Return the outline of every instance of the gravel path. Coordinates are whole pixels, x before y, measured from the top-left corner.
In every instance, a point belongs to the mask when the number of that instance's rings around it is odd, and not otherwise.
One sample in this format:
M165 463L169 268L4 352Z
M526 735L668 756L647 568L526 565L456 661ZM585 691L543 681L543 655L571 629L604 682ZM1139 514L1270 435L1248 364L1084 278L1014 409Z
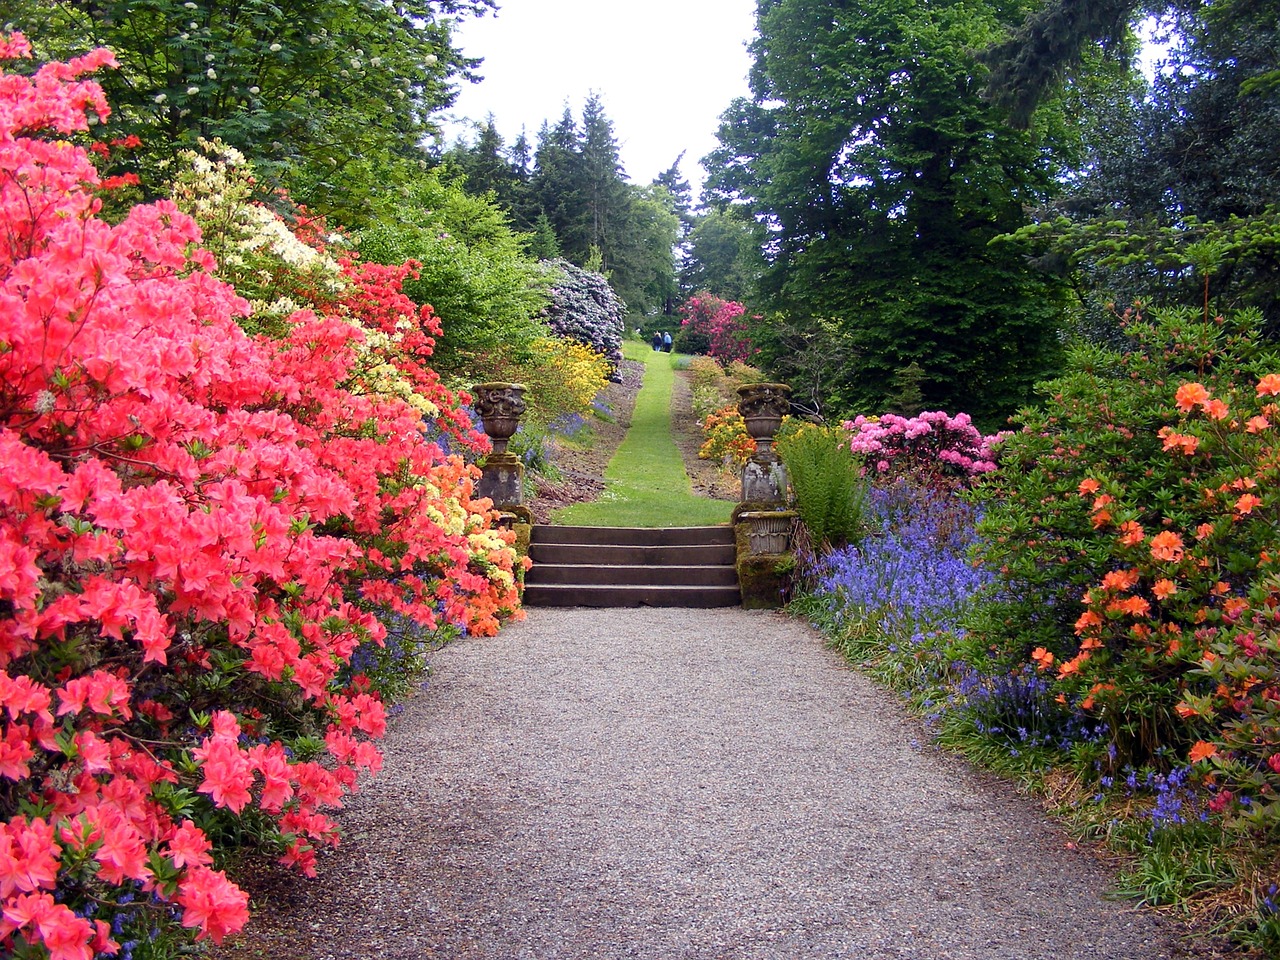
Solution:
M776 612L642 610L534 610L495 639L459 641L436 654L431 685L396 721L386 743L386 768L348 805L344 845L323 864L321 881L289 886L261 907L276 930L250 955L307 958L389 958L733 960L1078 958L1132 960L1181 956L1172 931L1151 916L1100 897L1108 877L1087 855L1072 851L1033 806L917 742L920 731L889 695L851 671L807 628Z

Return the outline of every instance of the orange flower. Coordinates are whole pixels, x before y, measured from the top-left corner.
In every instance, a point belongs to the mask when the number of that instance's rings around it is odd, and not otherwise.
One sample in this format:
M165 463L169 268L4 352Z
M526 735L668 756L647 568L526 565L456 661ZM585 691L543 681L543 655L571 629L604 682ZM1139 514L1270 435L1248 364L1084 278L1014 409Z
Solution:
M1121 544L1127 546L1135 546L1143 541L1144 535L1143 527L1135 521L1130 520L1121 525L1120 529L1121 533L1120 540Z
M1258 415L1251 418L1247 421L1246 428L1246 432L1254 434L1264 431L1270 427L1270 422L1266 417Z
M1042 670L1048 669L1054 663L1054 655L1043 647L1038 647L1032 652L1031 657L1032 661L1036 663L1037 669Z
M1257 386L1257 396L1275 395L1280 394L1280 374L1269 374L1261 378Z
M1103 494L1094 499L1093 508L1092 508L1095 512L1100 510L1114 501L1114 498L1107 494Z
M1075 632L1079 634L1083 633L1090 628L1102 625L1102 619L1096 612L1089 610L1082 614L1075 624Z
M1212 419L1219 420L1226 419L1229 415L1229 409L1226 403L1218 399L1213 399L1204 404L1204 408L1206 412Z
M1059 669L1059 676L1063 678L1079 671L1084 661L1090 658L1088 652L1082 652L1070 661L1063 663Z
M1183 719L1189 719L1190 717L1197 716L1198 712L1192 707L1184 702L1180 702L1175 708L1175 712Z
M1236 513L1242 514L1253 513L1253 508L1262 505L1262 497L1256 497L1251 493L1247 493L1236 501Z
M1217 746L1213 744L1202 741L1197 741L1190 750L1189 758L1191 763L1196 763L1209 758L1215 755L1217 751Z
M1136 617L1146 616L1150 611L1150 606L1147 600L1139 596L1132 596L1116 604L1117 608L1123 612Z
M1186 383L1178 388L1175 399L1176 406L1184 412L1189 412L1198 404L1202 404L1209 398L1209 394L1205 387L1198 383Z
M1087 496L1097 492L1100 488L1100 483L1096 480L1091 478L1087 478L1078 485L1078 491L1081 496Z
M1176 534L1171 531L1163 531L1155 536L1151 542L1151 553L1154 559L1166 561L1176 562L1181 560L1184 552L1182 539Z
M1107 573L1103 578L1102 585L1105 589L1118 591L1131 589L1137 583L1139 576L1136 570L1129 569L1127 570L1114 570Z
M1164 600L1177 593L1177 586L1172 580L1166 579L1160 579L1153 585L1153 594L1160 600Z
M1249 600L1239 597L1234 597L1227 600L1224 605L1224 616L1229 620L1237 620L1249 607Z
M1106 526L1111 522L1112 518L1111 514L1105 510L1100 510L1094 513L1093 522L1094 529L1100 529Z
M1202 540L1211 535L1214 531L1214 525L1210 523L1203 523L1198 525L1195 531L1195 536L1197 540Z
M1179 450L1186 455L1190 456L1196 452L1200 440L1196 437L1177 433L1171 427L1165 427L1160 430L1158 435L1163 441L1163 450L1168 451Z
M1113 684L1098 682L1093 685L1085 699L1080 704L1081 708L1088 710L1092 708L1094 704L1096 696L1101 693L1114 690L1115 688Z

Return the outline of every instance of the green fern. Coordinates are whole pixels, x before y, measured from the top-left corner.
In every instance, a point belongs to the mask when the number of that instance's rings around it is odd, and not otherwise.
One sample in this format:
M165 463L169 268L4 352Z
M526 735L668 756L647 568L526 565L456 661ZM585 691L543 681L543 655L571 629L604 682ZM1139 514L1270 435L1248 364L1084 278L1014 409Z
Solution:
M811 424L805 424L778 437L776 448L787 470L800 518L808 530L814 544L838 546L856 541L860 537L866 505L866 488L861 476L861 461L850 449L847 436L843 431Z

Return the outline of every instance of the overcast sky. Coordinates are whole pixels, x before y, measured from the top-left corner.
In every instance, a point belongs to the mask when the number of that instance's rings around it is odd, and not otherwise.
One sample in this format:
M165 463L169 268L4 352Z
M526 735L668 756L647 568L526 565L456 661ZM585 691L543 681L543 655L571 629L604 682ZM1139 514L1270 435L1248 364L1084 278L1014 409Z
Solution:
M483 57L480 84L463 83L452 117L482 121L491 112L508 146L524 127L532 148L543 120L557 123L567 103L577 119L589 92L597 92L613 125L624 169L632 183L645 184L667 169L684 150L681 170L697 192L704 177L698 161L715 147L718 119L734 98L748 94L746 76L751 63L745 47L754 33L755 0L653 0L625 4L604 0L499 0L499 13L462 22L455 40L468 56ZM453 124L447 135L451 143L461 128Z

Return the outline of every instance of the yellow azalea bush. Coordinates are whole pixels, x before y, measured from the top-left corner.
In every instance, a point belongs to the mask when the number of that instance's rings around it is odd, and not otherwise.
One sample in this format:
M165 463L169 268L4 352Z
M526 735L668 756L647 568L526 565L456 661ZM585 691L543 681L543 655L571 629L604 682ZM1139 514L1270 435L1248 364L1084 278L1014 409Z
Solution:
M509 377L526 385L530 408L527 416L530 423L545 424L565 414L585 415L590 411L593 401L607 383L610 365L604 354L579 341L552 335L535 340L532 359Z

